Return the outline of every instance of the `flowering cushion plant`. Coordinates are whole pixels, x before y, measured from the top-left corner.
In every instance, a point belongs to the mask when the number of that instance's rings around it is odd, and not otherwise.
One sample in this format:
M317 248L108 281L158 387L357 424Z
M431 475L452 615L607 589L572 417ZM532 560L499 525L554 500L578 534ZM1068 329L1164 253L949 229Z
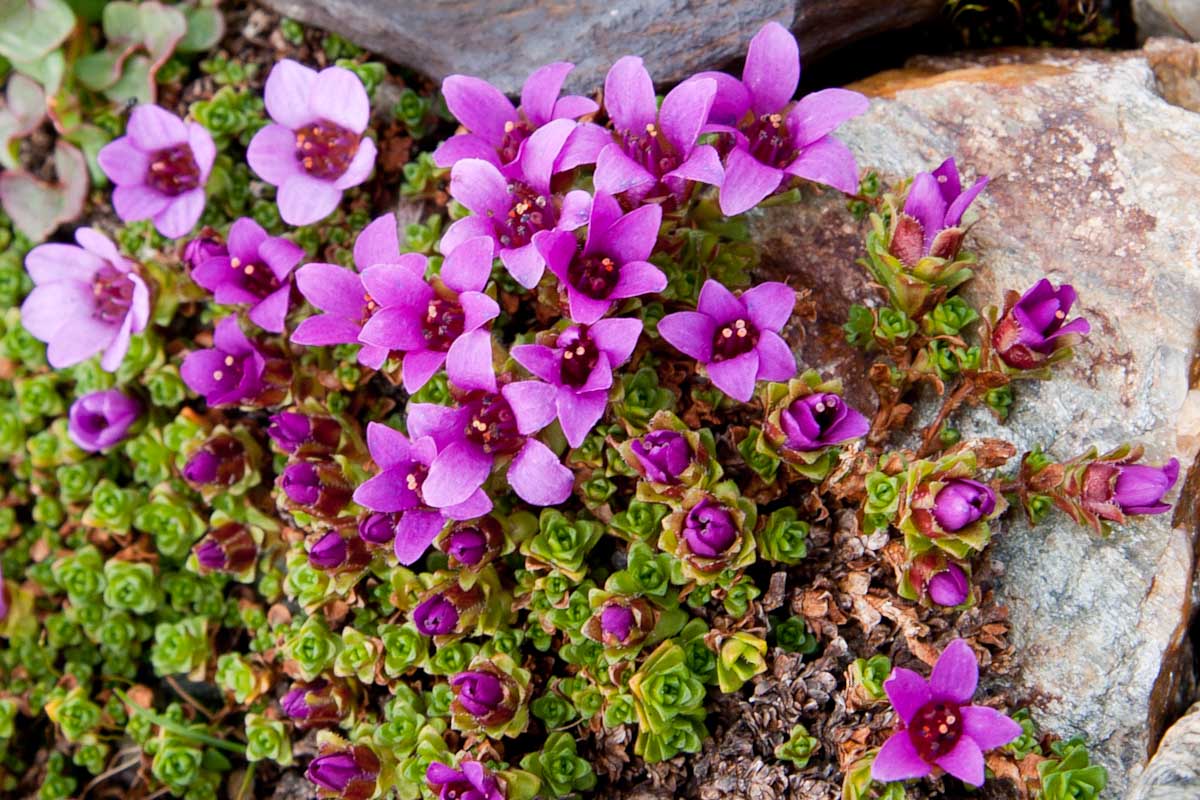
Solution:
M322 798L509 800L622 793L645 779L683 781L711 735L730 735L751 696L777 726L747 747L823 783L840 774L844 798L903 797L907 780L950 797L996 776L1044 774L1054 787L1103 783L1076 742L1043 747L1005 688L975 705L980 668L1013 657L990 586L989 541L1018 512L1035 524L1056 508L1101 534L1135 516L1166 513L1180 464L1146 465L1136 445L1060 459L993 439L964 439L950 424L964 403L1006 415L1024 381L1049 378L1091 331L1073 287L1043 280L977 311L959 290L982 265L964 246L988 179L964 180L953 158L882 195L835 132L869 105L859 93L831 88L796 99L800 49L786 28L770 22L752 36L741 78L704 72L669 88L660 102L640 57L619 58L593 98L562 92L572 65L557 61L532 72L516 104L479 77L451 75L441 92L459 128L441 142L415 132L438 118L416 91L383 116L375 89L398 78L360 54L319 70L285 59L269 68L261 101L242 89L236 115L195 103L190 118L144 103L100 155L123 226L112 240L90 227L23 253L30 286L2 321L23 365L0 397L0 450L11 465L0 515L0 677L0 786L16 764L39 763L43 797L73 797L85 772L105 778L131 770L122 757L140 752L137 790L205 800L295 768ZM803 183L851 194L865 217L864 276L880 293L848 314L846 340L872 356L870 397L796 358L818 288L762 278L746 213L795 200ZM32 763L9 732L13 719L46 713L63 751ZM423 217L402 230L394 213L397 125L419 151L400 189ZM942 398L923 431L904 430L929 386ZM809 661L816 676L801 707L792 688Z

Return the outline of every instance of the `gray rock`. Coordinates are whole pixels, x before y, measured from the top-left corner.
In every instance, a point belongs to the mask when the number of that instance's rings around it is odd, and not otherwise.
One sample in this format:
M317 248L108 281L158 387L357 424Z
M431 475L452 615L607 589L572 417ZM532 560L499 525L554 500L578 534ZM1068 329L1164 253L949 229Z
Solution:
M1194 800L1200 796L1200 703L1196 703L1187 714L1168 729L1157 751L1144 772L1136 781L1128 800Z
M1200 0L1136 0L1133 4L1134 16L1139 35L1144 38L1155 36L1174 36L1194 41L1200 38Z
M482 76L509 94L517 94L528 73L546 63L567 59L577 65L567 84L574 91L592 92L601 86L609 65L625 54L642 55L652 76L664 84L675 82L696 71L715 68L744 55L748 41L763 23L773 19L796 30L806 62L845 43L886 30L902 29L936 17L942 0L915 0L901 4L885 0L583 0L569 3L530 2L523 0L428 0L424 3L377 0L264 0L264 4L286 16L337 32L352 41L437 79L456 73Z
M964 171L992 176L967 243L983 259L969 292L980 305L1000 302L1005 288L1025 289L1042 276L1075 285L1094 333L1053 381L1019 386L1016 410L1004 427L981 411L968 411L955 421L965 436L1003 436L1025 450L1038 443L1065 459L1094 444L1104 450L1128 440L1142 441L1152 463L1178 456L1188 476L1175 516L1143 517L1102 539L1056 515L1033 531L1018 519L997 535L992 556L1006 567L997 594L1009 607L1020 670L1011 689L1028 698L1041 725L1062 736L1086 734L1095 757L1109 769L1111 795L1120 798L1194 685L1186 637L1197 532L1195 459L1200 446L1200 391L1188 381L1197 359L1197 310L1200 306L1200 228L1195 223L1194 196L1200 177L1200 117L1163 99L1149 55L1022 51L972 60L929 60L870 79L858 87L875 96L868 114L844 126L840 134L866 166L893 182L955 155ZM821 308L799 351L808 365L845 377L856 402L873 409L876 400L865 382L866 359L844 343L838 329L851 302L876 301L852 260L861 254L860 229L846 213L843 199L827 194L796 206L769 209L757 224L768 270L820 291ZM1184 61L1195 57L1198 47L1178 41L1158 46L1178 48Z

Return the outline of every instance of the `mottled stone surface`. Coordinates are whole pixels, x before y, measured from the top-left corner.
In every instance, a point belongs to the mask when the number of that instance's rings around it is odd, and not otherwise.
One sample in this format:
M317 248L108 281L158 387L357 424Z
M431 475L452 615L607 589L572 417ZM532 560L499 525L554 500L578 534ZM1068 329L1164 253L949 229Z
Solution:
M264 4L282 14L335 32L390 59L438 79L456 73L482 76L510 94L517 94L526 76L535 68L551 61L569 60L578 66L567 83L572 90L590 92L600 87L608 67L622 55L640 54L657 82L673 83L696 71L715 68L744 55L748 41L762 24L772 19L796 30L806 61L837 47L882 31L902 29L936 17L942 0L915 0L899 3L888 0L587 0L532 2L528 0L471 0L264 0Z
M1167 731L1158 750L1144 772L1136 781L1129 796L1130 800L1194 800L1200 796L1200 702Z
M1200 415L1189 375L1200 328L1200 231L1193 209L1200 173L1200 115L1164 100L1148 54L1101 55L1017 51L976 61L939 59L875 77L859 87L875 96L869 113L843 127L844 137L864 165L891 181L934 166L952 153L967 172L993 176L967 243L983 257L970 294L981 304L1000 302L1004 288L1025 289L1041 276L1075 284L1094 334L1054 382L1022 386L1009 426L1000 426L986 413L971 410L957 419L964 436L1000 435L1027 449L1037 443L1066 458L1094 443L1104 450L1128 439L1144 442L1151 462L1177 456L1191 473L1200 441ZM1035 530L1015 521L997 536L993 555L1007 569L997 592L1009 607L1021 670L1015 688L1037 706L1039 721L1059 735L1085 734L1110 773L1112 797L1123 793L1194 685L1186 636L1196 541L1196 477L1193 473L1176 515L1144 518L1101 540L1058 515ZM819 287L821 317L800 350L810 365L845 376L856 401L873 408L863 357L843 344L838 328L850 303L872 298L853 262L861 252L860 233L838 198L827 195L795 207L770 209L758 225L769 269L798 285ZM1178 58L1195 58L1195 46L1176 41Z
M1133 5L1134 15L1139 34L1143 38L1153 36L1172 36L1186 38L1194 41L1200 38L1200 0L1134 0Z

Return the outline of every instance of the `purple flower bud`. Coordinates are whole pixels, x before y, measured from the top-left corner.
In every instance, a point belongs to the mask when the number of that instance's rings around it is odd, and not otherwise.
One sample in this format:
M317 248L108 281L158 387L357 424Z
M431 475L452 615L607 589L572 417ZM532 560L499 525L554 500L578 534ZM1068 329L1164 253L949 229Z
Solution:
M315 505L319 499L321 492L321 480L314 464L307 462L297 462L287 466L284 471L282 481L282 488L289 498L298 505Z
M226 258L229 254L227 248L213 236L200 236L190 240L185 246L183 253L183 259L190 269L195 269L205 262L212 258Z
M687 439L682 433L670 430L655 430L632 442L631 449L646 477L653 482L665 484L674 484L691 463L694 455Z
M634 621L634 615L631 609L625 606L614 603L605 606L600 615L602 633L611 636L618 642L623 644L628 640Z
M204 568L210 570L218 570L224 567L225 561L225 555L220 545L215 541L211 539L205 539L196 546L194 551L197 557L199 564Z
M1136 515L1161 514L1171 509L1170 504L1162 502L1162 498L1172 489L1178 478L1179 470L1179 461L1173 458L1162 467L1142 465L1126 465L1119 468L1115 484L1114 499L1125 514Z
M240 573L250 568L258 557L258 545L245 527L235 522L229 522L210 531L193 549L202 570Z
M1086 319L1078 318L1068 323L1066 319L1076 299L1076 293L1072 286L1064 284L1056 289L1047 279L1042 279L1014 302L1015 292L1010 293L1004 314L993 331L992 347L1005 363L1016 369L1033 369L1041 365L1047 356L1069 343L1070 339L1058 341L1062 337L1071 335L1086 336L1090 331L1090 325Z
M373 512L363 517L358 524L358 533L360 538L369 544L379 546L392 544L396 537L399 520L396 514L389 513Z
M313 567L324 570L336 569L346 562L349 552L347 542L336 531L331 531L320 538L312 547L309 553L309 560Z
M708 558L716 558L730 549L738 539L739 532L735 521L729 511L706 497L688 512L684 522L684 537L690 551L694 554Z
M441 593L430 596L414 608L412 617L417 630L425 636L432 636L445 635L454 631L459 621L459 613L453 603Z
M319 679L309 684L297 684L280 699L280 708L294 723L301 730L334 726L342 719L339 695L344 695L344 687L323 679Z
M940 526L944 531L952 533L960 530L991 514L995 510L996 499L994 491L985 484L970 479L952 479L945 484L935 497L932 513Z
M296 412L284 411L271 416L267 433L283 452L292 453L304 445L316 445L319 450L330 451L337 447L341 432L341 426L336 420L326 417L311 417Z
M465 526L454 530L449 534L446 550L447 554L456 560L469 566L476 566L482 561L488 550L488 537L477 527Z
M307 718L310 713L310 708L307 702L308 688L302 686L293 689L286 693L280 701L280 706L283 712L290 718L300 720Z
M792 450L803 451L815 450L865 436L871 426L866 417L851 407L838 395L830 393L816 393L794 400L780 415L780 423L785 435L785 445Z
M215 482L217 477L221 461L220 457L205 450L199 450L192 455L185 464L182 473L184 478L191 483L199 485L207 485Z
M946 607L955 607L965 602L969 593L969 584L965 573L957 564L949 564L946 569L936 574L929 580L927 588L930 599L936 604Z
M324 789L341 794L346 792L353 782L370 777L358 764L353 754L348 752L337 752L315 757L310 763L306 774L309 780Z
M475 717L484 717L497 710L504 700L504 688L500 679L491 673L476 671L460 672L449 681L455 692L457 701L470 714Z
M70 437L80 448L89 452L103 451L121 442L140 414L141 406L137 400L116 389L93 392L78 398L70 407L68 431Z
M6 619L8 612L8 602L7 591L5 585L5 581L2 569L0 567L0 620Z

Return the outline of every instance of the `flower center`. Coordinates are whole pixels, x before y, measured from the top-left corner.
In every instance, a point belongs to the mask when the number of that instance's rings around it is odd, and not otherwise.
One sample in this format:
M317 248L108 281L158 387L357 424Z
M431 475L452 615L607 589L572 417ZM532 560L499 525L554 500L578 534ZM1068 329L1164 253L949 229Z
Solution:
M598 362L600 353L594 342L585 333L581 333L576 341L566 344L562 351L560 369L560 377L563 383L574 388L584 386Z
M722 361L734 358L754 349L759 339L759 333L756 327L749 321L745 319L738 319L732 323L718 328L714 336L713 347L713 361Z
M932 702L923 707L912 719L908 729L911 740L923 759L928 762L932 762L950 752L961 737L963 730L961 709L956 704L941 702Z
M480 446L485 453L502 455L515 453L525 441L518 431L515 417L507 401L500 395L484 395L478 402L465 431L466 438Z
M360 146L361 135L330 122L322 120L309 124L295 131L295 151L297 159L307 173L321 179L334 180L342 176L349 167Z
M145 182L152 188L171 197L177 196L198 187L200 183L200 170L189 145L180 144L154 152L146 174Z
M822 432L828 430L837 420L837 416L839 408L838 403L838 399L834 396L823 398L813 405L812 409L814 421L816 422Z
M553 228L555 223L554 209L548 198L539 194L532 188L521 182L515 182L509 185L509 192L514 201L505 217L493 220L497 233L498 240L503 247L513 249L529 244L535 234L540 231Z
M264 298L280 288L280 283L271 269L261 263L246 263L233 256L230 260L230 267L237 273L240 284L246 289L259 298Z
M406 488L417 496L418 500L423 504L423 498L421 493L421 489L424 481L428 474L428 469L425 465L419 464L413 464L404 479Z
M117 269L110 264L105 264L95 275L93 282L93 294L95 302L94 317L109 323L120 323L126 316L132 304L135 285L130 275Z
M758 116L743 130L748 141L751 154L758 162L783 169L796 159L797 151L787 127L785 116L777 113Z
M213 372L212 377L222 392L228 392L240 383L243 372L243 361L228 354L224 358L221 366Z
M453 342L463 333L465 324L465 314L459 302L434 297L429 303L426 315L422 321L422 333L427 345L428 349L441 352L448 351Z
M628 131L622 134L626 153L653 175L660 177L679 166L679 157L661 135L655 123L648 123L642 133Z
M588 297L601 300L607 299L619 281L620 267L611 257L600 255L575 257L568 268L568 282Z
M516 159L521 145L529 136L534 131L529 122L522 117L520 120L506 122L501 143L497 150L503 164L507 164Z

